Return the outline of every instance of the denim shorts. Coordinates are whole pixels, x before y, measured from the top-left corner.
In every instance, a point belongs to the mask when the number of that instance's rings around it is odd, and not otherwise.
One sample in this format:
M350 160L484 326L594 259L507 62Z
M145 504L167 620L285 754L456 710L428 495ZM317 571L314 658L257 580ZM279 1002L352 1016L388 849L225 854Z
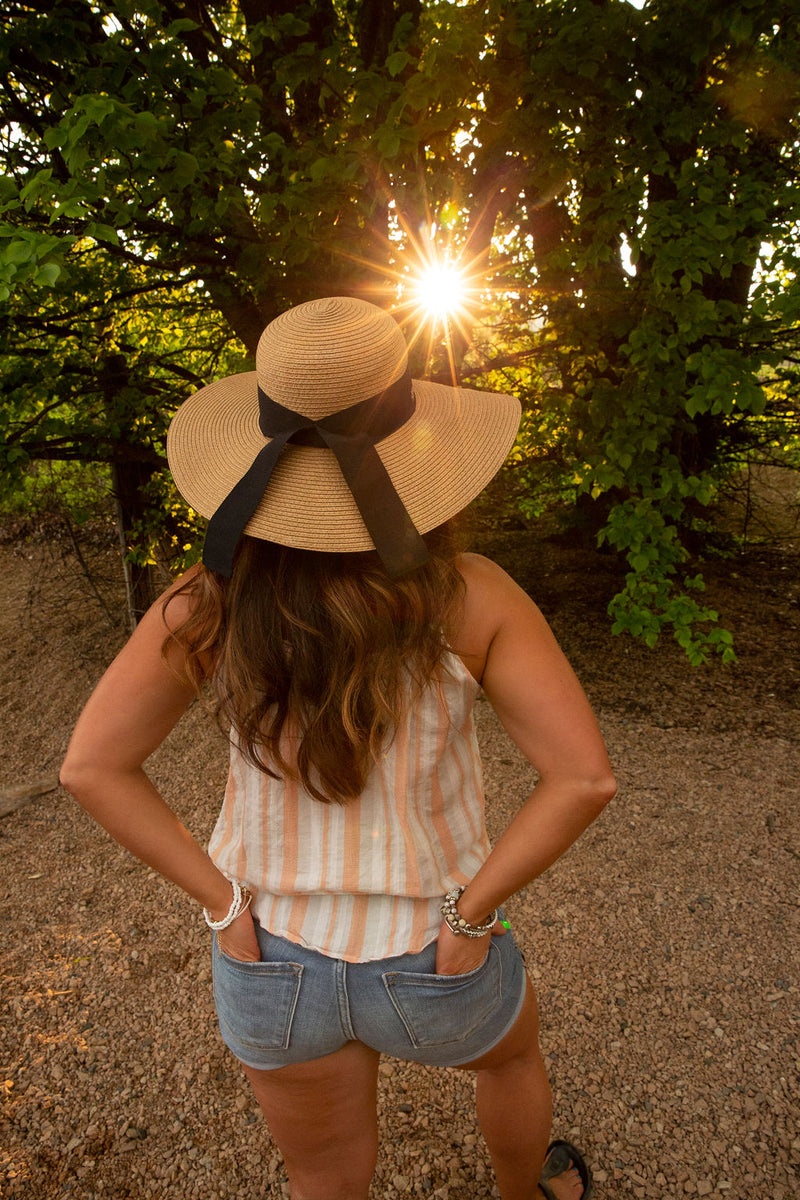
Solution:
M213 937L213 973L214 995L221 1034L225 1043L246 1066L267 1070L318 1058L338 1050L350 1040L358 1040L386 1055L427 1065L457 1066L483 1055L499 1043L517 1019L525 996L526 976L522 958L510 932L492 938L485 962L470 973L444 976L435 974L436 941L418 952L365 963L348 963L303 947L266 931L255 923L262 961L247 964L225 954Z

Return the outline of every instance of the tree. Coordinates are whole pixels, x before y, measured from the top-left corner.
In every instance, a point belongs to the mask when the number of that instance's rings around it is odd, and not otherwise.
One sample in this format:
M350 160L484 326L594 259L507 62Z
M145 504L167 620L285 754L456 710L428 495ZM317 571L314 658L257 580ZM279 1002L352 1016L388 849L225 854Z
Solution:
M711 616L691 595L703 582L696 576L674 584L696 535L705 531L708 503L719 484L753 445L798 443L797 390L769 387L798 345L798 155L799 45L792 5L651 3L641 15L620 4L574 5L582 20L564 23L553 5L527 5L509 36L527 68L520 90L520 121L515 140L526 147L530 171L523 184L523 215L510 216L506 238L530 293L530 320L542 322L536 360L540 373L532 431L573 476L578 494L604 499L601 537L626 554L631 568L624 591L611 603L616 629L642 634L652 645L665 622L696 660L710 643L726 651L730 636L717 627L697 634ZM576 67L570 76L558 71L570 55ZM553 139L556 128L569 132L559 147ZM536 161L535 146L553 147Z
M104 463L115 505L122 547L130 618L133 624L155 598L150 570L154 530L166 531L177 545L184 545L190 535L164 482L164 441L169 418L181 393L202 386L205 376L237 368L229 330L191 281L176 284L129 266L122 272L92 249L76 250L72 252L73 269L31 304L24 288L7 303L0 335L4 400L0 420L5 434L7 486L20 479L30 462Z
M435 246L474 277L474 311L434 352L428 367L483 386L499 382L524 396L527 412L516 472L529 508L547 486L593 500L600 537L627 556L631 573L614 606L615 626L654 640L666 624L695 659L729 644L681 571L715 489L754 437L796 438L797 409L791 386L766 387L797 347L797 194L799 41L790 1L736 0L721 13L714 0L651 0L640 13L622 0L423 3L419 0L326 0L230 5L154 0L139 6L63 0L48 8L1 0L4 142L0 267L12 330L49 313L38 348L58 347L57 323L68 317L102 417L77 440L88 458L116 427L136 429L131 446L155 468L161 457L165 414L216 365L252 351L263 325L286 306L322 294L355 293L389 304ZM74 391L54 388L46 353L33 370L38 386L25 398L16 334L0 350L11 369L7 453L17 464L67 445L53 421L81 429ZM121 306L144 329L158 329L162 305L176 318L155 342L107 339L92 359L84 331ZM430 345L423 336L415 346L418 370Z

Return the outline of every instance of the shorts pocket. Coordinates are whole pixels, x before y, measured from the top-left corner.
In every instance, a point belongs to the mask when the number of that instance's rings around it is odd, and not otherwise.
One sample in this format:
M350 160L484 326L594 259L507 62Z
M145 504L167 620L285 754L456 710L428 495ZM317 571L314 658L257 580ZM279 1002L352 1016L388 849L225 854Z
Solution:
M383 974L382 979L390 1000L415 1048L446 1045L463 1041L472 1035L502 1002L502 963L498 949L492 940L486 959L478 968L465 974L443 975L408 972L390 972Z
M228 956L218 946L215 939L213 958L213 982L215 1003L223 1039L230 1045L267 1049L287 1049L290 1044L292 1024L299 995L303 965L289 962L244 962Z

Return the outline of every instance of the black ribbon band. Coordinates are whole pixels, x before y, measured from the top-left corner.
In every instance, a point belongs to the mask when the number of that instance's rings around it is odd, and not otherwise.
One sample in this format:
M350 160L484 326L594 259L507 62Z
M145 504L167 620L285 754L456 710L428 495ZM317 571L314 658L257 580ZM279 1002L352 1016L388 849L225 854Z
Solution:
M229 578L238 541L265 491L281 451L287 443L324 447L332 450L382 562L390 576L396 577L425 563L430 558L424 542L410 518L375 447L377 443L405 424L416 408L409 371L384 391L346 409L315 421L280 405L258 388L260 430L270 441L260 450L252 464L210 518L202 560L211 569Z

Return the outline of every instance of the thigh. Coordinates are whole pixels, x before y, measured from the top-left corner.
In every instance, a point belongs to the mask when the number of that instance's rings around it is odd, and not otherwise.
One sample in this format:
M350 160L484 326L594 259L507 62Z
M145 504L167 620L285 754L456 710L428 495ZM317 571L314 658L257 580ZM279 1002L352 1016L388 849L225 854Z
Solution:
M492 1070L504 1067L514 1059L523 1059L529 1057L538 1060L540 1056L539 1043L539 1022L538 1007L534 990L529 980L526 980L526 993L519 1015L511 1028L501 1040L489 1051L469 1061L458 1064L462 1069L481 1070Z
M266 1071L244 1067L274 1139L285 1160L290 1179L307 1189L310 1195L335 1196L341 1190L346 1196L366 1195L374 1168L377 1151L377 1085L379 1053L353 1040L338 1051L315 1060Z

